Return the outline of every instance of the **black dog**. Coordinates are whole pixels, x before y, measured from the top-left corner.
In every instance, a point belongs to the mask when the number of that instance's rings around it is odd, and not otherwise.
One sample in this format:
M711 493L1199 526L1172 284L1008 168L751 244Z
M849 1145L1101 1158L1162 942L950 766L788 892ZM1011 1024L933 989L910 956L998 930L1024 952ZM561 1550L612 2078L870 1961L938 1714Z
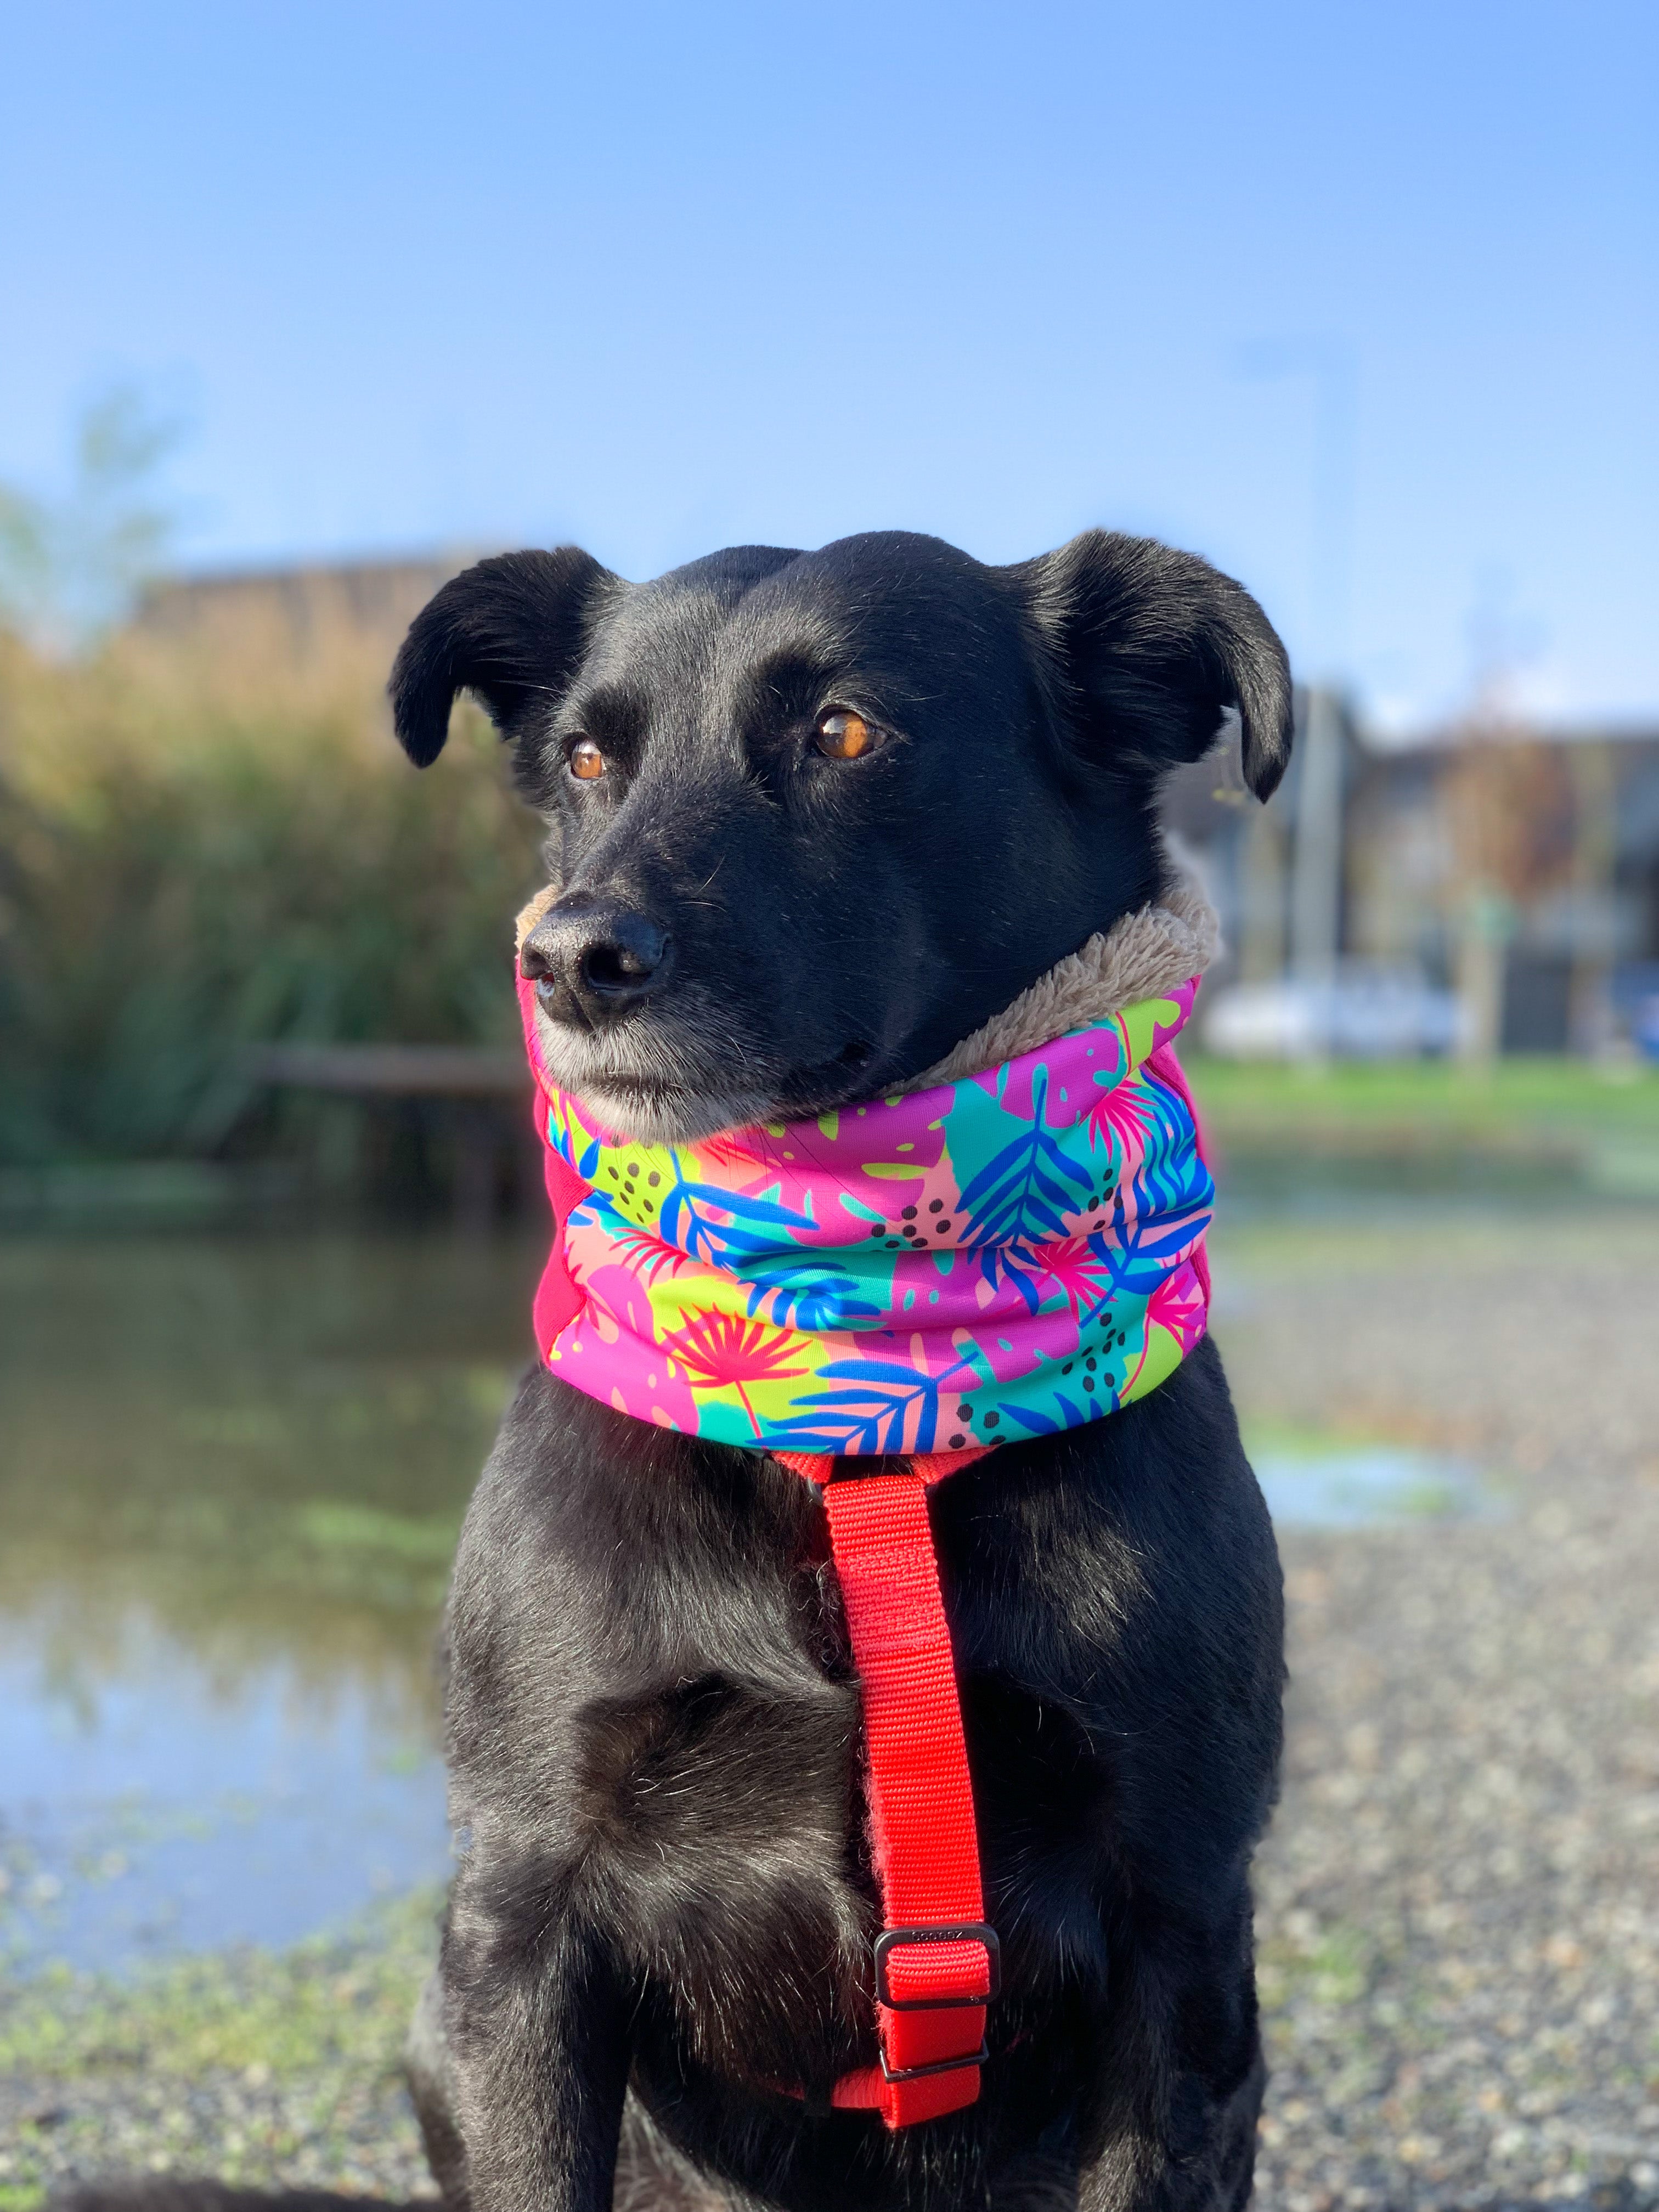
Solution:
M880 1917L862 1836L859 1697L819 1510L808 1486L769 1458L635 1424L537 1370L520 1390L466 1519L448 1612L447 1757L464 1852L414 2060L418 2104L445 2195L480 2212L598 2211L611 2200L630 2083L629 2152L726 2197L804 2208L1238 2206L1249 2194L1261 2082L1247 1867L1275 1786L1282 1668L1279 1564L1213 1346L1206 1340L1151 1397L1063 1437L1008 1444L934 1492L933 1527L961 1683L990 1916L1006 1957L978 2104L893 2135L867 2113L815 2117L776 2085L823 2082L875 2057L870 1945ZM1159 776L1205 754L1236 708L1248 781L1265 799L1288 757L1290 690L1283 648L1252 599L1201 562L1146 541L1091 532L1045 558L994 569L925 537L870 534L812 553L738 548L632 586L575 550L488 560L446 586L414 623L392 678L398 736L417 764L441 752L455 692L474 691L513 745L519 784L550 821L554 900L523 945L556 1079L628 1132L669 1142L874 1097L927 1068L1084 940L1158 896L1166 865L1155 824Z

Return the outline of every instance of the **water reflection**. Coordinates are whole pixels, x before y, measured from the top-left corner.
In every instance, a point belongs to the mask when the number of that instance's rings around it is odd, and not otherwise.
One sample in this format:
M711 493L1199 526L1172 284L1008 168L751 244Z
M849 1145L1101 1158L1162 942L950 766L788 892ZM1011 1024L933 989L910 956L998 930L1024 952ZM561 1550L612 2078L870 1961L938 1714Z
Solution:
M290 1663L273 1661L240 1670L233 1687L215 1683L189 1648L133 1618L118 1674L76 1669L67 1680L44 1667L27 1634L0 1651L0 1770L6 1773L5 1905L0 1936L9 1964L25 1968L58 1958L88 1968L118 1969L157 1949L198 1949L251 1942L283 1945L356 1913L370 1897L441 1878L447 1863L441 1770L427 1734L399 1741L374 1692L349 1672L322 1698Z
M18 1242L0 1251L0 1948L30 1962L49 1955L108 1967L155 1948L286 1941L443 1868L442 1787L434 1751L432 1637L459 1519L517 1366L525 1356L532 1249L340 1235L251 1241Z
M1458 1459L1389 1443L1343 1446L1308 1440L1272 1443L1247 1441L1253 1466L1275 1524L1350 1529L1429 1521L1483 1518L1499 1510L1501 1502L1470 1463Z

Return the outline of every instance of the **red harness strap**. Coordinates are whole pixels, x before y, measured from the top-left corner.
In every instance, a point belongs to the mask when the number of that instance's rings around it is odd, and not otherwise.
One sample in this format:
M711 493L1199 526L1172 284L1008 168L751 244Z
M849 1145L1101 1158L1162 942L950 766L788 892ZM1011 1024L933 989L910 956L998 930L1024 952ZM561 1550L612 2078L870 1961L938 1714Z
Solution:
M839 1577L862 1697L872 1850L885 1921L875 1950L880 2065L842 2075L831 2092L835 2107L878 2110L890 2128L902 2127L969 2106L978 2098L988 2002L998 1989L998 1941L984 1919L976 1827L949 1631L943 1610L926 1498L928 1485L984 1454L973 1450L915 1456L872 1477L836 1480L830 1457L775 1453L781 1463L823 1486L834 1562Z

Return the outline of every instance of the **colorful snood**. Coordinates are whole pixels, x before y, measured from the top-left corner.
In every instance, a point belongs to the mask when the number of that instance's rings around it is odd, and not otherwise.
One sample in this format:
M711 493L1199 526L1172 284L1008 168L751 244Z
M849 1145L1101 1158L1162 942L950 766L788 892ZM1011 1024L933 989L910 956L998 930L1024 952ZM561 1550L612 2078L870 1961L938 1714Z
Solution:
M837 1456L963 1450L1074 1428L1149 1394L1203 1336L1210 1284L1203 1245L1215 1194L1173 1043L1191 1013L1197 979L975 1077L803 1121L746 1128L680 1147L631 1142L550 1082L538 1048L533 991L520 981L520 999L557 1231L534 1308L538 1348L552 1372L624 1414L734 1446Z

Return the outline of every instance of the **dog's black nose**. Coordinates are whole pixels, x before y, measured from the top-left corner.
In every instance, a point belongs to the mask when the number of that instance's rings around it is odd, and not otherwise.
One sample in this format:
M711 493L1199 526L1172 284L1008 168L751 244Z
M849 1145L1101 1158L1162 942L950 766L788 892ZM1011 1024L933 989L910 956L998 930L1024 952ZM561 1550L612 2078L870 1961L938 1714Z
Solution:
M552 1019L583 1025L614 1020L639 1005L666 980L672 940L649 916L613 902L584 898L551 907L525 939L519 956L521 973L535 985L539 1002Z

